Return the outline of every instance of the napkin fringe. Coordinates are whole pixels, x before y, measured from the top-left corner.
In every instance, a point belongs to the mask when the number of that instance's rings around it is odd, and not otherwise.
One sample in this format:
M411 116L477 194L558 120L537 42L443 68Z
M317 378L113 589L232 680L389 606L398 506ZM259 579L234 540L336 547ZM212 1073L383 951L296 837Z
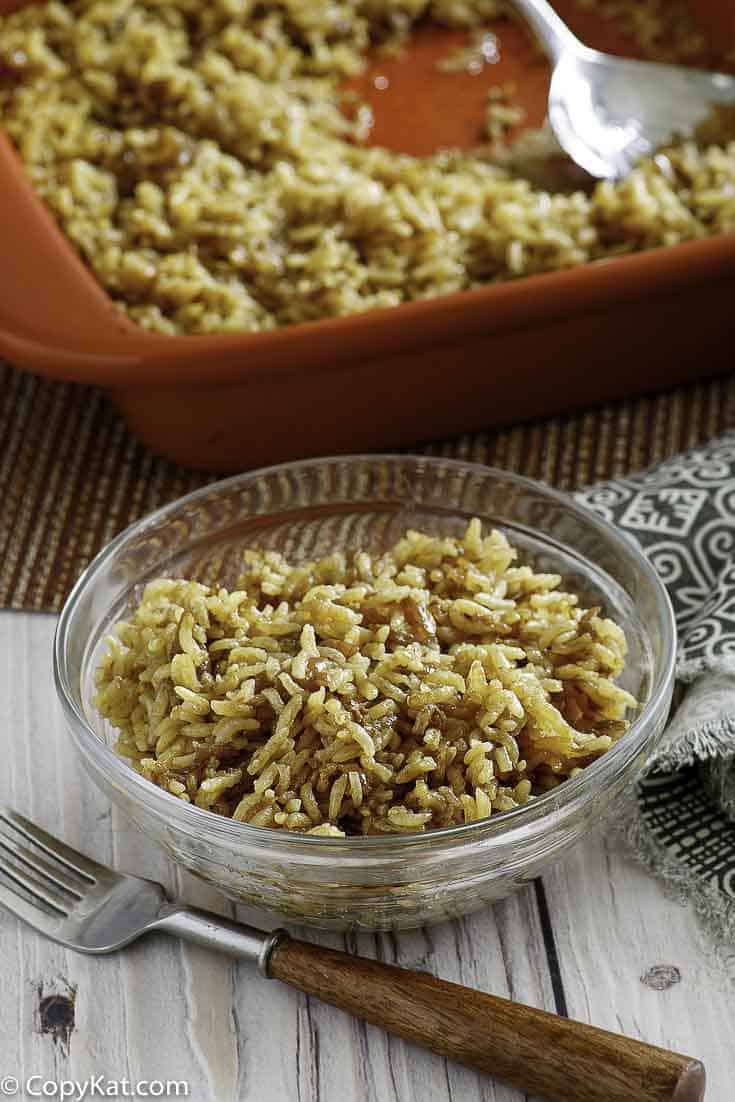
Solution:
M735 676L735 656L723 656L714 659L699 657L692 659L682 659L677 662L676 673L677 680L686 683L692 683L704 674Z
M683 906L691 906L713 942L716 962L731 978L735 979L735 901L727 898L717 886L699 876L689 868L671 859L664 845L659 843L647 824L636 801L632 801L629 821L620 829L623 841L636 862L662 882L666 896Z
M717 758L729 757L735 754L735 714L706 721L691 728L684 734L655 754L647 765L645 772L674 772L698 762L710 761Z

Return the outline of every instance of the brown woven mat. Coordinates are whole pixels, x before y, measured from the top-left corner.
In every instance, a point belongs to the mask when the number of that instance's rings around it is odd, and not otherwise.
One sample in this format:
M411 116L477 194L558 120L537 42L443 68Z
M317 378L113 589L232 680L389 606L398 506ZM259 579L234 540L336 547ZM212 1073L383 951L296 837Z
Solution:
M0 608L58 610L75 579L99 549L116 533L140 516L214 478L209 474L178 467L152 455L129 434L122 421L101 392L91 388L49 383L0 365ZM612 404L591 411L504 430L496 430L412 449L506 467L568 490L601 478L626 474L711 438L735 424L735 375L661 395Z

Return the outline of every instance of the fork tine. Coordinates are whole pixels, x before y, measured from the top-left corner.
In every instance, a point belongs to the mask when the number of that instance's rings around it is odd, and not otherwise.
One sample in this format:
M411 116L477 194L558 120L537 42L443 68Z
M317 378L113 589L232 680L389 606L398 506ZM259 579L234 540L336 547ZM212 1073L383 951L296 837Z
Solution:
M19 877L15 875L13 870L4 865L0 871L0 903L14 914L42 932L49 934L52 929L58 928L59 922L65 917L64 913L53 900L46 898L42 894Z
M67 903L81 899L83 894L79 887L71 883L71 877L79 875L60 871L54 868L42 858L24 846L18 844L14 838L10 839L4 833L0 832L0 851L10 855L15 863L21 867L17 869L19 874L26 875L26 870L31 871L42 884L48 883L50 890L58 889L63 901L64 894L70 897Z
M74 872L83 879L93 883L102 876L110 877L112 871L108 867L97 863L50 835L35 824L11 809L0 806L0 819L24 837L33 845L37 846L49 856Z

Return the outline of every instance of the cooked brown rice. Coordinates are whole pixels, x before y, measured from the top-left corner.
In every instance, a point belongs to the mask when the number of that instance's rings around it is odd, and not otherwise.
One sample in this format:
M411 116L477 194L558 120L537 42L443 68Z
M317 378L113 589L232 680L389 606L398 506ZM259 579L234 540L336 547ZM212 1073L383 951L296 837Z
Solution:
M735 144L701 147L691 140L644 161L621 183L600 183L592 193L551 194L487 159L488 153L441 152L423 160L354 142L366 129L363 109L349 122L340 108L340 83L360 70L369 47L405 34L419 18L478 28L503 11L500 0L273 0L256 4L249 0L74 0L67 4L51 0L0 18L0 116L37 189L114 301L142 326L165 334L253 330L358 312L735 229ZM668 0L600 0L605 10L624 15L640 38L660 50L660 29L672 6ZM493 103L488 118L496 133L519 116L512 106ZM689 47L691 32L677 1L677 43Z
M334 836L423 830L480 819L521 805L572 776L601 755L625 732L635 699L615 682L624 665L626 642L621 628L559 588L561 577L513 564L517 554L500 532L484 535L476 518L461 539L441 538L410 531L386 554L341 553L293 567L277 552L246 551L244 574L233 592L178 578L151 581L130 619L118 626L98 669L96 706L118 731L117 749L147 778L183 801L255 825Z

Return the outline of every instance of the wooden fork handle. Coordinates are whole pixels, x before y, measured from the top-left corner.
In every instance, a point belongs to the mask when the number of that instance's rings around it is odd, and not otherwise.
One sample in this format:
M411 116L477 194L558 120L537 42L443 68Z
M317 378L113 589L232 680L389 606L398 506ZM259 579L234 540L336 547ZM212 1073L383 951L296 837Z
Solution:
M559 1102L702 1102L706 1075L700 1061L661 1048L419 973L289 939L275 945L270 960L270 975L434 1052L510 1083L520 1090Z

